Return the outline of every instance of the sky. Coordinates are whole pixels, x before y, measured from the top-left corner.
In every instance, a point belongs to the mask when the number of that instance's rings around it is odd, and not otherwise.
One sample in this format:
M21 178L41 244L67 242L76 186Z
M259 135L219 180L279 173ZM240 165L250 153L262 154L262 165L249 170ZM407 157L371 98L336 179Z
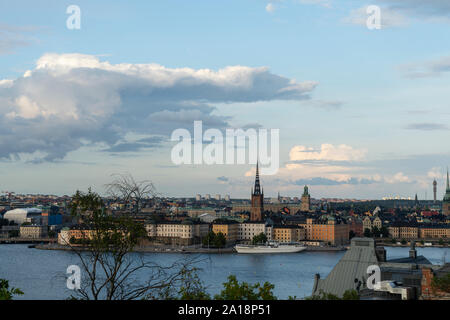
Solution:
M151 180L160 194L167 196L192 197L198 194L229 195L233 198L249 198L255 174L254 164L175 164L171 155L176 142L170 139L175 129L185 129L193 134L194 121L202 121L204 130L215 129L225 134L227 128L279 129L279 168L277 173L260 177L266 197L302 195L304 185L308 185L312 197L375 199L391 196L432 199L432 180L438 180L438 199L445 193L445 171L450 162L450 3L446 0L349 0L246 0L86 1L28 1L0 2L0 191L68 195L91 187L102 194L113 174L130 173L137 180ZM380 29L369 29L366 22L370 17L366 10L370 4L380 7ZM68 28L74 13L67 8L72 5L80 9L80 29Z

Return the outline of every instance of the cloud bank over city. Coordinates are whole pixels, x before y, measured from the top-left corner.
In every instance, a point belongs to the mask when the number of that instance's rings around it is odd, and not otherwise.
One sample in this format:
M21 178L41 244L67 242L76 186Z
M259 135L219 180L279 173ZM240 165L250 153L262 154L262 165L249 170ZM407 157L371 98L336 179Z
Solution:
M26 71L22 77L15 79L4 79L0 84L2 131L0 142L2 157L18 156L22 153L42 153L44 160L62 159L69 152L77 149L85 144L106 143L111 151L119 152L146 146L141 140L125 146L122 141L129 132L151 135L168 135L174 128L191 126L194 120L202 120L205 126L224 127L228 125L229 118L214 115L214 103L226 103L280 100L306 100L318 84L314 81L299 82L272 73L265 67L230 66L219 70L182 68L169 68L156 64L112 64L94 55L74 54L46 54L39 58L34 69ZM11 144L12 139L18 143Z

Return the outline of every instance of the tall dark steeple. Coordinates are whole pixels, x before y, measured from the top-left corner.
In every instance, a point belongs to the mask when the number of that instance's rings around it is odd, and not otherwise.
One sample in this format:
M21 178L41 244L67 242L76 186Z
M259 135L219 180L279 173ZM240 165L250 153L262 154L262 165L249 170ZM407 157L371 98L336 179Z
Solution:
M261 190L259 174L259 168L258 163L257 161L256 172L255 183L254 190L253 194L255 195L259 195L261 194Z
M450 216L450 186L449 171L447 167L447 176L446 189L446 193L445 193L442 205L442 213L447 216Z
M257 161L256 171L255 182L254 188L252 188L251 199L251 203L250 220L253 221L262 221L264 217L262 217L264 209L263 210L264 194L262 187L261 189L259 174L259 166Z

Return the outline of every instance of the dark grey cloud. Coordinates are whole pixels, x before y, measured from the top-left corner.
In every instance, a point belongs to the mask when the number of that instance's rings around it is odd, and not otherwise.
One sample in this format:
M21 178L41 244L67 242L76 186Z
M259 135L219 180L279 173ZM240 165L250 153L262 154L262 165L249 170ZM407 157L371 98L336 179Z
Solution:
M41 28L30 26L16 26L8 24L0 23L0 55L9 54L14 53L16 49L23 47L29 46L35 41L32 37L33 34Z
M157 136L150 136L152 137L143 138L133 142L120 142L106 149L104 149L101 151L114 153L129 152L137 152L143 150L149 149L156 148L161 146L163 142L167 141L167 137Z
M405 77L413 79L417 78L438 77L442 75L443 73L450 72L450 56L446 56L432 61L410 64L406 64L399 67L400 72L402 72Z
M293 182L296 185L301 185L299 186L308 185L323 185L327 186L344 185L346 184L353 185L367 184L378 183L374 180L368 179L353 178L353 177L347 180L343 181L338 181L326 178L318 177L313 177L315 178L307 179L300 179Z
M448 126L444 124L434 123L414 123L406 126L405 128L411 130L433 131L440 130L449 130L449 128Z
M377 2L387 5L390 9L395 10L401 11L405 13L413 14L421 16L427 16L442 17L448 19L450 16L450 1L446 0L382 0L378 0Z
M254 68L242 66L228 67L217 71L183 68L173 69L154 64L121 64L113 65L94 56L78 54L45 54L38 61L34 70L28 71L21 77L12 81L0 80L0 158L17 157L24 153L30 154L37 153L39 158L48 161L64 158L67 153L86 145L101 143L108 145L107 152L123 152L158 146L144 141L123 141L128 133L169 136L174 129L181 128L191 129L195 120L202 120L204 128L228 128L230 118L216 115L214 103L227 103L278 100L306 100L318 83L312 81L300 82L271 73L266 67Z

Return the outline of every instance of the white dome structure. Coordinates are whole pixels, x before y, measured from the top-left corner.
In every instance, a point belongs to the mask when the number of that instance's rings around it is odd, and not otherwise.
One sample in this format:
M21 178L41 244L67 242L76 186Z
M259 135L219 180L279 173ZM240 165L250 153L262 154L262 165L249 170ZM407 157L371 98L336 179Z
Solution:
M25 222L32 222L33 218L37 218L41 216L42 212L40 209L36 208L20 208L16 209L10 210L4 214L3 218L16 223L20 225Z

